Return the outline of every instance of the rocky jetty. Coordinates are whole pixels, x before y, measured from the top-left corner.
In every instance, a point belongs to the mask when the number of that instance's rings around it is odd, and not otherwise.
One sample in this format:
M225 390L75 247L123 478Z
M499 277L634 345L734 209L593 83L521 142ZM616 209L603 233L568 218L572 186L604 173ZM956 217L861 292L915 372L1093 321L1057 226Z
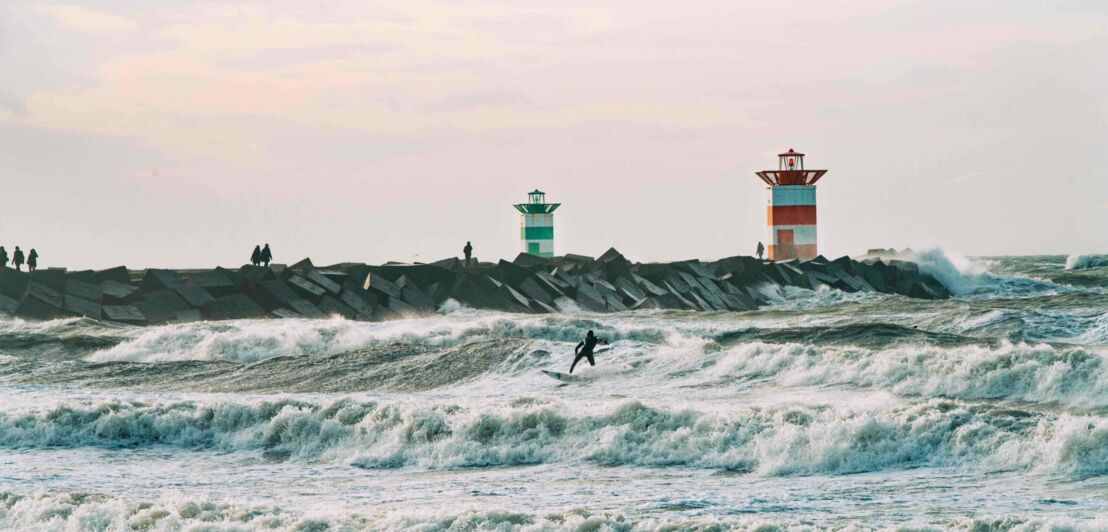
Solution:
M866 291L898 294L912 298L943 299L951 296L945 287L910 261L869 259L861 262L845 256L831 261L821 256L809 261L770 262L741 256L710 262L695 260L666 263L633 263L612 248L597 259L572 254L549 259L521 253L514 261L466 265L454 258L428 264L387 263L383 265L345 263L317 268L308 258L290 266L219 268L211 270L129 270L123 266L99 271L40 270L30 273L0 269L0 312L35 321L78 316L138 325L209 320L273 318L323 318L338 315L349 319L377 321L429 314L450 298L468 307L525 313L551 313L570 305L593 313L642 309L679 309L709 311L747 311L768 303L778 287L792 286L816 290L824 286L848 292Z

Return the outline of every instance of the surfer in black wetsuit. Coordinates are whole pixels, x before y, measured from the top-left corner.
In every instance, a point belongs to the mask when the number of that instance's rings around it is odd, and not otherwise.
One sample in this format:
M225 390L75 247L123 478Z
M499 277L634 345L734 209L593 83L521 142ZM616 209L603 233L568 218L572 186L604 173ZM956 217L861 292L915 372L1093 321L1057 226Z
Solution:
M589 330L586 335L583 341L578 344L575 349L575 358L568 373L572 374L575 366L582 358L586 358L591 366L595 366L593 351L596 345L599 343L607 344L607 341L596 336L592 330Z

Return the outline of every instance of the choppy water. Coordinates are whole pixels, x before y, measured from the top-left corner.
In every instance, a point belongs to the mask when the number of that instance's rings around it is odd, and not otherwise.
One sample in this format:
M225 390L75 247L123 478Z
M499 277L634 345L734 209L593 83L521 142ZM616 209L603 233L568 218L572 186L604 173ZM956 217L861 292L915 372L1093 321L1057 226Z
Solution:
M950 301L916 301L897 296L787 290L771 308L742 313L653 312L524 316L447 307L433 318L382 323L331 321L246 321L129 328L80 319L33 324L0 317L0 528L68 529L538 529L729 528L742 529L962 529L971 530L1108 529L1108 268L1060 256L958 260L930 251L918 260L959 295ZM590 327L614 343L579 383L565 385L540 374L539 369L567 369L575 341Z

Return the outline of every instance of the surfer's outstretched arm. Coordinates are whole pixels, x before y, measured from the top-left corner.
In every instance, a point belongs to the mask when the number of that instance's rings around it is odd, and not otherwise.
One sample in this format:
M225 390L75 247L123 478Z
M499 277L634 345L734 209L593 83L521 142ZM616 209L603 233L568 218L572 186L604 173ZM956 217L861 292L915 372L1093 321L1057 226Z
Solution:
M586 342L582 341L575 347L575 357L578 355L581 349L585 344L585 343Z

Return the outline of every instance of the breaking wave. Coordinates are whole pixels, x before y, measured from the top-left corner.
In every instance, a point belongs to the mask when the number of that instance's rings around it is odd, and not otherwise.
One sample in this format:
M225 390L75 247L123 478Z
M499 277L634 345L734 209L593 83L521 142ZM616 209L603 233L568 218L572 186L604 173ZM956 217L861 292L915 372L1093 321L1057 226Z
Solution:
M1104 266L1108 266L1108 256L1104 256L1080 254L1074 254L1067 257L1065 264L1065 270L1075 270L1092 268Z
M930 274L956 296L962 297L973 296L1002 296L1006 297L1061 290L1065 288L1052 282L1017 276L1004 276L991 273L983 266L964 256L938 248L911 252L907 260L916 262L922 272Z
M938 400L900 408L861 412L810 407L753 408L724 414L653 407L636 401L624 402L599 415L574 416L572 406L523 401L493 410L454 404L420 405L395 402L363 402L346 399L325 403L289 400L200 404L192 402L147 404L115 400L92 404L61 404L46 410L0 414L0 444L3 448L168 446L263 452L272 457L348 461L363 468L430 468L484 467L582 461L607 466L687 467L746 472L764 476L841 474L923 466L966 466L995 470L1032 469L1082 478L1108 474L1108 419L1068 414L1055 416L1008 408L966 405Z
M560 512L531 513L501 509L461 508L449 512L408 508L383 511L375 515L286 509L276 504L235 503L181 494L166 494L153 499L133 500L104 494L83 492L22 494L10 491L0 491L0 528L13 529L86 530L230 530L255 529L299 531L332 530L391 530L410 529L430 531L462 530L483 531L564 530L705 530L777 532L785 530L841 530L841 526L814 526L810 521L782 516L685 516L632 518L617 512L570 508ZM980 518L954 521L919 522L889 530L908 531L947 529L1016 532L1039 530L1095 531L1108 527L1105 520L1081 521L1064 518L1042 519L1007 515L996 519Z

